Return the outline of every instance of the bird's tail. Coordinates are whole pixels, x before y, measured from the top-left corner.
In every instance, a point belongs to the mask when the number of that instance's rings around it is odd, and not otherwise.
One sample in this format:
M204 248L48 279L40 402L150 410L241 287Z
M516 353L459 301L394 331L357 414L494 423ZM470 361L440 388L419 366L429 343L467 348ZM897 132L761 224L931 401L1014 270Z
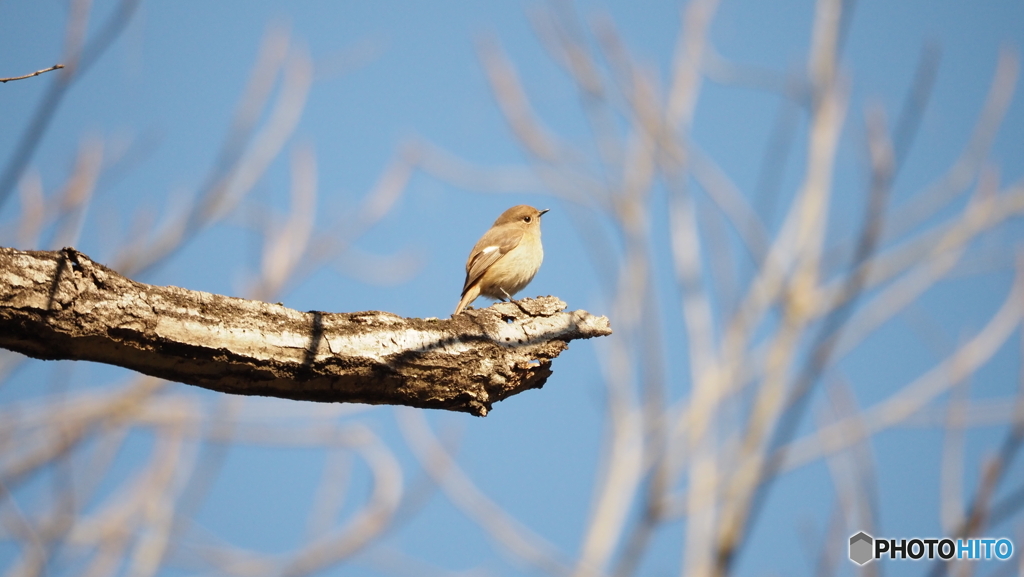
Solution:
M479 283L477 283L467 289L463 294L452 316L456 316L460 313L479 296L480 292Z

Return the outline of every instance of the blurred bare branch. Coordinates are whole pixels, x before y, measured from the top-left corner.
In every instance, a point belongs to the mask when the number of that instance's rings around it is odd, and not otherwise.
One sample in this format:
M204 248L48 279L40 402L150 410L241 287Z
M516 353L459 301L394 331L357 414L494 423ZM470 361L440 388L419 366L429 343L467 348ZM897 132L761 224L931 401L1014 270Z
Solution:
M249 194L292 135L304 108L312 80L312 63L303 49L291 47L289 37L282 31L272 30L268 35L217 161L199 195L186 210L173 214L161 224L155 235L123 246L121 254L111 261L116 269L132 276L143 274L178 251L202 229L221 220ZM269 110L265 110L276 79L281 74L281 89L277 100ZM267 120L257 133L256 123L265 113Z
M89 41L85 41L85 30L91 4L91 0L73 0L67 26L66 43L64 48L66 64L41 100L32 118L26 127L15 150L0 173L0 207L2 207L26 169L68 90L104 53L109 46L120 36L137 8L138 0L121 0L109 18Z
M355 426L345 432L348 442L369 468L373 479L371 494L359 510L350 515L346 523L314 538L293 552L275 557L228 546L197 545L198 552L221 574L244 576L282 575L289 576L309 575L352 555L374 540L388 525L401 501L402 491L402 479L401 468L394 456L374 433L365 427Z
M484 59L494 95L528 159L522 166L480 167L426 144L418 160L426 172L461 187L486 191L530 190L541 184L553 195L592 210L576 227L603 241L587 242L598 276L607 277L616 330L598 356L607 386L607 428L591 511L573 574L598 574L610 566L621 576L640 573L648 544L674 520L685 520L680 575L729 575L772 488L792 468L825 459L831 466L840 504L815 567L821 575L834 572L844 531L866 530L876 522L878 492L867 442L881 431L908 426L944 427L953 413L961 429L1018 422L1005 403L978 399L949 404L942 395L983 368L1021 327L1020 277L979 332L887 398L861 409L854 400L855 383L828 391L833 410L812 435L796 436L819 382L836 380L840 364L882 327L906 311L956 271L979 275L1008 269L1006 245L980 247L998 232L1020 243L1004 226L1022 215L1021 183L1000 184L997 170L985 168L988 153L1017 85L1017 58L1007 49L1001 54L987 101L961 157L936 181L901 207L889 207L895 180L909 156L935 82L940 54L935 44L923 47L904 105L891 130L879 106L865 106L866 187L862 222L852 239L834 239L828 228L837 211L849 211L847 199L837 200L833 176L845 130L854 80L839 59L855 3L842 0L818 1L805 70L778 72L727 59L706 38L716 2L695 0L686 6L674 57L665 80L632 55L609 17L580 21L570 7L531 13L531 22L546 50L575 88L592 132L592 146L580 145L544 126L516 69L505 58ZM755 193L747 193L694 141L691 127L704 80L778 94L783 103ZM682 319L665 319L663 297L650 281L654 270L673 270ZM804 141L803 180L794 194L778 194L783 164ZM666 378L662 367L684 353L688 378ZM700 210L707 200L730 227L728 235ZM789 201L780 226L765 205ZM986 469L995 479L1016 449ZM999 504L1004 510L1024 508L1024 498ZM805 137L797 134L802 112L809 116ZM963 204L953 202L974 185L974 194ZM664 234L651 222L668 218ZM670 247L669 260L653 247ZM666 342L668 331L686 338ZM466 514L483 525L479 513Z
M4 404L0 412L0 541L12 543L18 556L2 568L10 575L45 574L53 563L73 562L74 574L98 577L119 574L150 577L179 564L233 574L308 575L350 557L375 541L390 526L404 498L403 474L396 458L374 432L354 422L365 409L309 404L268 408L266 403L218 402L152 377L136 377L126 384L37 395L24 402ZM268 301L335 259L348 257L357 239L394 209L407 187L412 163L400 155L354 213L346 215L353 226L329 234L316 229L317 171L315 150L309 144L289 147L314 76L310 56L281 29L270 29L217 158L194 199L182 210L169 212L157 228L137 215L133 235L121 240L113 261L135 276L164 264L203 230L236 216L275 159L290 148L292 181L287 215L274 215L256 229L265 242L248 294ZM311 539L301 548L275 557L226 545L206 534L193 521L231 446L247 443L272 446L327 448L371 472L375 487L365 502L339 522L339 510L322 509L320 518L311 520ZM72 2L66 44L70 63L41 102L25 136L9 160L1 184L9 189L17 182L22 201L16 227L3 227L2 234L16 232L18 245L43 248L77 243L91 217L99 183L109 184L108 171L123 169L124 150L95 137L82 140L76 161L64 184L48 193L36 168L27 165L58 105L72 83L102 52L127 22L136 2L125 0L92 40L84 40L90 1ZM150 452L126 473L112 472L110 465L131 437L149 433L155 440ZM42 506L23 501L24 487L53 475L53 499ZM27 363L25 357L4 351L0 355L0 384ZM349 499L352 488L338 485L333 499ZM334 486L335 474L329 471L323 486ZM104 488L113 484L120 488L109 494Z
M819 458L823 455L847 447L869 435L873 435L906 419L928 403L983 366L1019 327L1024 309L1024 275L1019 274L1003 305L992 316L987 325L970 340L928 371L896 392L884 401L862 411L855 420L839 421L816 433L815 439L798 439L787 452L785 467L792 467Z
M550 544L524 526L481 492L434 435L422 412L400 411L397 417L404 437L420 463L453 503L465 514L475 521L506 551L515 559L553 575L570 575L570 567Z

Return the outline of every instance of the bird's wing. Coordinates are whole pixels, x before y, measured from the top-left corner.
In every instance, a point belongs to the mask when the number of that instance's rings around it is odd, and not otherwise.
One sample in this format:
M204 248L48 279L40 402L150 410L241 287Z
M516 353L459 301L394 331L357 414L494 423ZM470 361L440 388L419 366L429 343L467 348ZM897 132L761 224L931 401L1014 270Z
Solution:
M469 288L480 279L489 268L503 256L515 248L519 243L524 233L523 228L506 226L491 229L482 237L474 247L467 262L466 267L467 274L462 293L464 295Z

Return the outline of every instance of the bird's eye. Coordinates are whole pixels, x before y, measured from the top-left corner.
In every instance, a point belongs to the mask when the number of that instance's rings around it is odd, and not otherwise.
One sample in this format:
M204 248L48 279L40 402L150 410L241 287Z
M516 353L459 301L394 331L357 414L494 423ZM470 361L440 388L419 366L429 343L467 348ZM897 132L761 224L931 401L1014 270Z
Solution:
M524 222L529 223L531 222L532 218L533 217L527 216L525 217L524 218Z

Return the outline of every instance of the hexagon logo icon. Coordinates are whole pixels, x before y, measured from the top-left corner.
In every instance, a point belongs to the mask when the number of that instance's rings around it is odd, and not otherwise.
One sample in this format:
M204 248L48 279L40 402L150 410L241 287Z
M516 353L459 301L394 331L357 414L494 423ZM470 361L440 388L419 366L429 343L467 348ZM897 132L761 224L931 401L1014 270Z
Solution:
M849 546L849 556L851 560L859 565L863 565L872 559L873 538L864 532L860 532L850 537Z

